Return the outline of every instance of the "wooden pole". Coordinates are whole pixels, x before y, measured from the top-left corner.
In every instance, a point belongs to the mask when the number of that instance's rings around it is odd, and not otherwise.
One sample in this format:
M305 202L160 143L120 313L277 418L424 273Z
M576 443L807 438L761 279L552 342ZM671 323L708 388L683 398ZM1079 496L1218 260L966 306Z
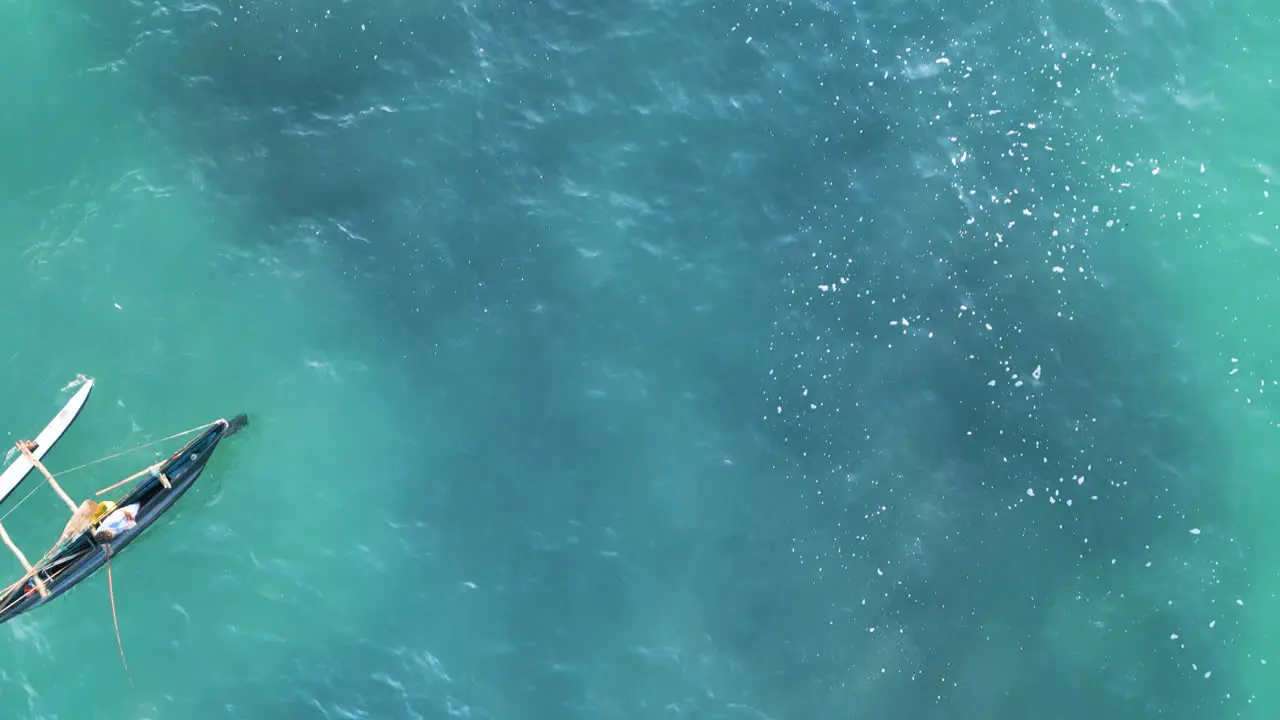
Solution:
M29 462L43 474L51 486L68 507L73 514L77 512L78 507L56 481L54 477L41 462L39 459L34 456L28 448L26 442L22 441L17 441L16 445Z
M156 474L161 466L160 464L155 464L124 479L108 487L97 491L94 495L100 495L118 488L130 482L147 474ZM171 483L165 474L161 473L159 475L162 485L166 488L171 488Z
M23 583L30 577L35 577L37 588L43 597L48 597L48 591L44 583L37 575L35 569L30 563L18 546L14 543L4 527L0 522L0 537L8 547L20 561L26 571L26 575L18 582Z

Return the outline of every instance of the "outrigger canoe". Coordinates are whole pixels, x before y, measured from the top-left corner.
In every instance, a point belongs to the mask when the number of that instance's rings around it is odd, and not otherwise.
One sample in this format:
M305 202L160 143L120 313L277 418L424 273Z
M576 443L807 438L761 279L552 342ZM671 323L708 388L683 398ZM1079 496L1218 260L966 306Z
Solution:
M241 414L229 420L224 418L165 439L200 433L165 459L97 493L101 495L132 482L136 483L116 500L99 502L90 498L76 506L38 457L49 447L41 447L41 441L19 441L16 445L21 455L9 469L18 468L18 483L31 467L40 470L45 480L70 508L72 517L61 537L36 563L30 563L0 523L0 535L25 568L25 574L0 592L0 624L41 606L58 597L92 575L115 556L122 551L174 505L201 476L219 443L249 424L247 415ZM73 400L63 411L46 430L54 429L53 440L64 431L84 403L91 385L89 380ZM70 418L62 415L74 406Z

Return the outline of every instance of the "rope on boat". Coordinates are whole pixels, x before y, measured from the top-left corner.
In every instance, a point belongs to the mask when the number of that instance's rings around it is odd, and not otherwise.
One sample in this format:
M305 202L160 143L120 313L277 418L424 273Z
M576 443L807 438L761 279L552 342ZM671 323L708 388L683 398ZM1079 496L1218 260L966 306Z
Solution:
M222 421L219 420L193 428L153 441L91 461L87 463L53 474L53 477L58 477L110 460L165 442L204 430ZM13 506L0 517L1 524L9 515L18 509L23 503L48 482L48 477L37 484Z
M59 477L109 460L118 458L124 455L161 443L201 431L218 424L222 420L217 420L153 441L91 461L87 463L56 473L54 477Z
M109 594L114 627L119 651L123 666L131 687L135 687L127 663L123 649L122 641L119 627L114 597L113 582L111 567L111 551L109 543L104 546L106 553L106 564Z

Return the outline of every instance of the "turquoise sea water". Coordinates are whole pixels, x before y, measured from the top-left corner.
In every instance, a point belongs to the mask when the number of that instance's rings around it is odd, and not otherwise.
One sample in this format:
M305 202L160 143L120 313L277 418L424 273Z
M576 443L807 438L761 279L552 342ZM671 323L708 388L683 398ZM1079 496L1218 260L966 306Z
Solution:
M88 407L45 461L55 473L244 410L253 424L220 448L195 490L112 566L127 676L117 652L105 572L44 608L0 627L0 718L366 719L1274 718L1280 710L1280 533L1275 527L1278 419L1276 145L1279 9L1257 4L1102 3L556 3L5 4L0 11L8 104L0 117L1 319L0 427L6 442L36 434L65 401L79 373L97 379ZM57 497L39 491L3 523L37 557L66 521ZM139 469L173 443L65 475L62 485L78 499Z

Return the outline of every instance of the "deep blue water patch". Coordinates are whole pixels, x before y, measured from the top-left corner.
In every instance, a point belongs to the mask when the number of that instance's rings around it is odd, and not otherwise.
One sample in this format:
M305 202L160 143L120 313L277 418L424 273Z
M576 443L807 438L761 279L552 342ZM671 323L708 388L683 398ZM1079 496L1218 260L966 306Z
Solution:
M236 677L211 682L243 718L358 709L372 716L585 717L831 717L857 707L871 717L1203 716L1221 696L1185 681L1200 672L1161 640L1176 631L1194 644L1196 658L1230 677L1231 658L1188 625L1222 579L1179 520L1225 513L1212 486L1219 437L1193 421L1206 398L1180 375L1180 329L1158 284L1133 279L1144 258L1111 249L1128 240L1127 197L1106 182L1100 133L1115 117L1112 75L1122 51L1073 22L1050 23L1043 12L921 2L878 5L507 3L205 9L83 7L113 90L137 102L134 121L175 149L174 175L207 192L209 207L243 214L243 248L313 247L341 273L333 306L359 305L383 353L413 373L397 415L408 430L421 412L423 456L380 519L406 528L402 547L373 553L399 559L397 595L368 591L385 618L306 645L283 682ZM1153 557L1163 583L1148 591L1135 577Z

